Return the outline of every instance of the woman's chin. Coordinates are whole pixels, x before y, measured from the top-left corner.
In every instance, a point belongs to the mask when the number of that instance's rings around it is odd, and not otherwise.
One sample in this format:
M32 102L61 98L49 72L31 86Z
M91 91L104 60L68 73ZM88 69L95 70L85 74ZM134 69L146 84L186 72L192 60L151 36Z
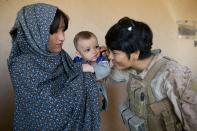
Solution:
M115 65L113 65L113 68L115 68L119 70L126 70L127 68L121 66Z
M119 70L123 69L120 67L121 66L113 65L113 67Z

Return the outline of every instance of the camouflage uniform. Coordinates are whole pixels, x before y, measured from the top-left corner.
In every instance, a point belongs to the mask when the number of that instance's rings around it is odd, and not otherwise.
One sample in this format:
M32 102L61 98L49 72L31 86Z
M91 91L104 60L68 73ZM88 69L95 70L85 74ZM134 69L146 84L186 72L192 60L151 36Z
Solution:
M151 81L150 86L152 90L152 92L157 102L161 101L166 98L171 102L174 108L175 113L179 119L183 126L184 130L192 131L196 131L197 129L197 93L192 90L191 71L185 66L179 65L176 61L171 59L171 60L167 62L165 66L157 72L155 76ZM130 85L135 84L135 79L131 81L130 80L130 76L135 77L140 79L137 80L143 80L152 66L159 60L164 57L160 54L156 54L153 59L147 68L142 71L143 72L137 73L133 70L121 71L113 70L112 75L112 79L116 81L130 81ZM128 87L129 89L129 84Z

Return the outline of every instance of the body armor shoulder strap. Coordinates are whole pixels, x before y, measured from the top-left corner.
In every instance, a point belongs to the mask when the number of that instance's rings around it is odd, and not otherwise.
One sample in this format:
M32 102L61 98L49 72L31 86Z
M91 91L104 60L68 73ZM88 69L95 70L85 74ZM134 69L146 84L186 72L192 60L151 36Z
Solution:
M148 96L148 100L149 102L147 103L154 103L156 101L152 91L151 84L151 82L152 80L160 69L165 66L168 61L170 61L170 58L166 57L164 57L162 58L155 63L150 69L145 77L143 81L144 86L147 87Z

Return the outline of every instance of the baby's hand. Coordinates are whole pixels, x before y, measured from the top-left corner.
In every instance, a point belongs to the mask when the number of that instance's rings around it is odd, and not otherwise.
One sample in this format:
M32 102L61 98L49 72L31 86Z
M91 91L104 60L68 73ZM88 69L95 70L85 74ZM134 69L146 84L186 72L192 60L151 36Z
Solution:
M109 52L108 48L104 46L100 46L99 49L100 53L104 56L107 56L108 58Z
M89 72L94 73L94 69L91 65L87 64L82 64L83 73L84 72Z

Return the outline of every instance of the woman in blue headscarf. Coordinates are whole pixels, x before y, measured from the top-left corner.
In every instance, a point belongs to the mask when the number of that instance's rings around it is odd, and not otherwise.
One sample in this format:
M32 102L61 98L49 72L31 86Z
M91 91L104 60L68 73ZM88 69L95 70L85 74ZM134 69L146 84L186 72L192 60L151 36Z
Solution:
M82 72L81 65L74 64L69 56L62 48L64 40L64 32L67 28L69 19L61 10L54 6L42 3L38 3L23 7L18 13L15 23L10 33L12 38L12 47L10 55L8 59L8 66L14 90L15 103L14 124L14 130L55 130L76 131L91 130L98 131L100 125L98 99L98 88L94 76L91 74Z

